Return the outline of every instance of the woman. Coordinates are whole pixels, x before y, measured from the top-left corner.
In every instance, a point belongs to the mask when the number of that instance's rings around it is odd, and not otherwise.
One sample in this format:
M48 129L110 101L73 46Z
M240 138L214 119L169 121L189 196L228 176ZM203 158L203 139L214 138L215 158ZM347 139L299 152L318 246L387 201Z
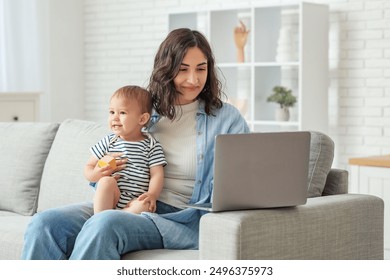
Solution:
M22 255L22 259L120 259L121 255L136 250L165 248L170 249L198 249L199 221L203 211L183 208L183 204L210 201L213 185L213 154L216 135L230 133L247 133L250 129L236 108L221 101L221 85L217 77L215 62L210 46L205 37L198 32L187 29L178 29L169 33L166 39L161 44L154 61L154 67L148 88L152 92L155 111L150 122L149 130L162 144L168 164L165 169L164 187L157 204L156 213L143 212L140 216L122 211L108 210L94 215L91 203L80 204L48 210L35 215L25 235L25 245ZM124 163L117 161L119 166Z

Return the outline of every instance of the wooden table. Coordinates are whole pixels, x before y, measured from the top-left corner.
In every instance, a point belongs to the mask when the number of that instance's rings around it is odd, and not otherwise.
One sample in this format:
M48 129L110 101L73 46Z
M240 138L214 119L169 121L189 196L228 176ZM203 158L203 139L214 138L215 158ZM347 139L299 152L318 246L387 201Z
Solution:
M390 155L384 155L380 156L373 156L367 157L353 158L349 159L349 163L350 165L367 166L372 166L379 167L390 168Z
M350 187L349 192L354 193L371 194L382 198L385 202L384 225L384 237L385 259L390 259L390 155L377 155L379 156L359 157L349 159L350 169Z

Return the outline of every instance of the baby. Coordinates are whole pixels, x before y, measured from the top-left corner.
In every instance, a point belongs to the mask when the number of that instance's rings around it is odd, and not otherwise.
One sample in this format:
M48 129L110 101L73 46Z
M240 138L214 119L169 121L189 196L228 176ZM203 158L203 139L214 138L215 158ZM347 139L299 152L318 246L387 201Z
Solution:
M94 201L94 214L110 209L121 209L136 214L143 212L155 212L157 200L163 187L164 175L163 167L167 164L162 147L150 134L144 133L143 129L150 119L152 108L151 95L147 90L137 86L124 86L116 91L110 99L108 123L112 132L107 135L91 148L92 156L86 164L84 172L85 176L96 190Z

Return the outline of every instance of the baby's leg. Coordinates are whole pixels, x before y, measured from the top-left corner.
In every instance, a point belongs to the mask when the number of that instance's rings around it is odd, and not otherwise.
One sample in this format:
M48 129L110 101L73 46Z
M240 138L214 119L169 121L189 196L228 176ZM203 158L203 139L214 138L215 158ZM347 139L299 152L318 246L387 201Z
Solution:
M135 214L139 214L142 212L150 212L149 209L149 203L144 203L144 201L140 201L136 198L131 200L130 200L126 206L122 210Z
M98 183L95 195L94 202L94 214L98 213L102 211L115 208L120 196L120 191L118 187L117 182L115 178L110 176L105 176L100 179Z

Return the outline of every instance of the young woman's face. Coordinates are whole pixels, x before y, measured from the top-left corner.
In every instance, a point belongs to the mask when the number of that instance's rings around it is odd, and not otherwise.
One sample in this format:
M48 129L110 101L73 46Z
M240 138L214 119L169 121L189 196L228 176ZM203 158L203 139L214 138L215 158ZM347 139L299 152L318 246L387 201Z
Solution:
M194 102L204 87L206 82L208 73L207 60L205 56L201 50L197 47L192 47L194 48L189 48L181 63L180 69L177 75L173 80L176 90L180 93L176 101L176 105L183 105L188 104Z

